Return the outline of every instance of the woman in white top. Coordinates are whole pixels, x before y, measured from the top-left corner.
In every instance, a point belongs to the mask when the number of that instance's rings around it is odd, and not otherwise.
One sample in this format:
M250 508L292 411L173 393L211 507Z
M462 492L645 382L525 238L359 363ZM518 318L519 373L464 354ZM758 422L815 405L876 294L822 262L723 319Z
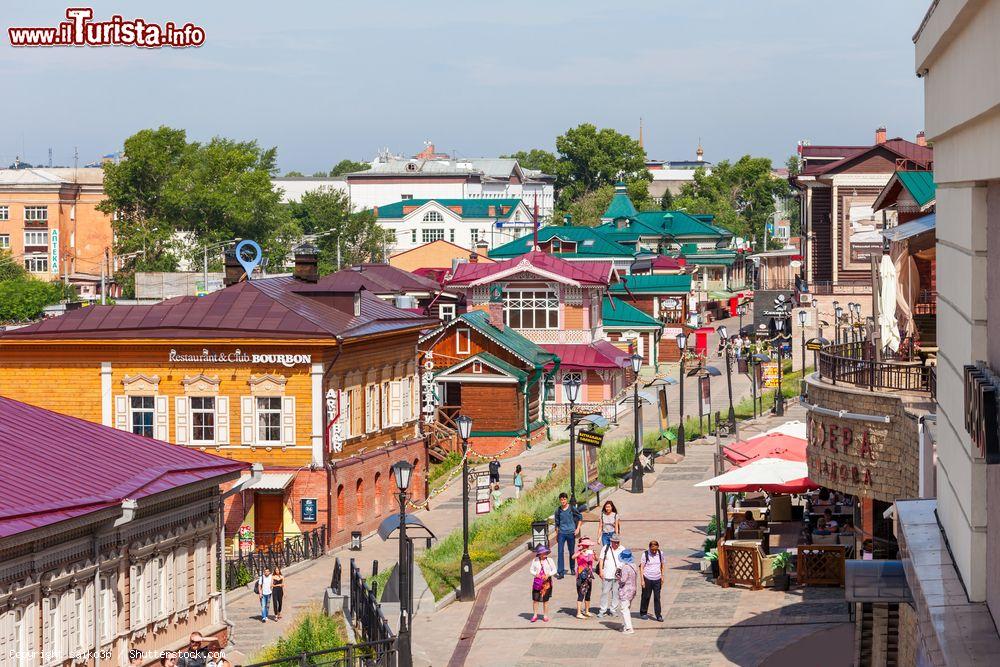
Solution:
M606 547L610 545L610 537L614 534L620 534L620 523L617 509L613 502L609 500L603 504L600 517L601 539L602 546Z
M540 545L536 550L536 558L532 559L529 571L532 577L532 604L533 614L531 620L532 624L538 620L537 608L540 602L542 606L543 621L548 623L547 605L552 593L552 577L557 573L557 568L553 560L549 557L550 549L544 545Z

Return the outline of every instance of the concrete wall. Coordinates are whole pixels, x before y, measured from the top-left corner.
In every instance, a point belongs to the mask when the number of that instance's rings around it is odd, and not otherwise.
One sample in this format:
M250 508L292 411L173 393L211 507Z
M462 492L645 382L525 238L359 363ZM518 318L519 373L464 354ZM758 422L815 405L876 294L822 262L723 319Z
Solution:
M1000 178L1000 13L1000 0L939 0L916 36L916 71L924 77L927 139L934 143L937 188L938 340L941 351L938 362L938 515L948 537L954 560L972 601L986 599L988 501L985 464L973 456L969 434L965 431L961 366L986 357L991 332L987 309L987 230L989 218L996 218L1000 230L1000 213L987 205L988 181Z

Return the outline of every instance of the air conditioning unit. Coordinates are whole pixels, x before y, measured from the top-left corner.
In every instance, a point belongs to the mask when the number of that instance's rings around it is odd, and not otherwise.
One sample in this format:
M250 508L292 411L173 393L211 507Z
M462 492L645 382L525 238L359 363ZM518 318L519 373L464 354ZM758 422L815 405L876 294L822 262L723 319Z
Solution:
M407 295L395 295L395 306L400 309L415 309L417 306L417 301L415 297Z
M811 304L813 300L813 294L806 292L800 292L798 296L800 305L804 305Z

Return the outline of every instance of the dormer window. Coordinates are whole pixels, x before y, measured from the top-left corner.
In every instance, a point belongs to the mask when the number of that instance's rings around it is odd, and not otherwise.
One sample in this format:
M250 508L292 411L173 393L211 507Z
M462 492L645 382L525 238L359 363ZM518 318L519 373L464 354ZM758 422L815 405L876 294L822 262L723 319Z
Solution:
M434 210L426 212L422 220L424 222L443 222L443 217L440 211Z

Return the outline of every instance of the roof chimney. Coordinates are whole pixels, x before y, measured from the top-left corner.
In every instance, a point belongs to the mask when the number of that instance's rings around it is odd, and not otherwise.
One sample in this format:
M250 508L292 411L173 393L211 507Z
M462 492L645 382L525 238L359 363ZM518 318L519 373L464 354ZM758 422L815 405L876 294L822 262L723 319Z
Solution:
M884 144L886 141L886 129L884 126L880 126L875 133L875 144Z
M504 329L503 305L502 301L495 301L491 300L488 306L488 315L490 323L499 331L503 331Z
M240 282L244 276L245 272L237 257L235 249L230 249L225 252L225 259L224 282L225 287L231 286Z
M316 283L318 279L318 250L316 246L307 242L296 247L294 251L294 271L293 275L296 280L312 283Z
M564 226L571 226L572 224L572 215L568 213L566 213L563 218Z
M480 240L475 243L474 248L475 253L479 256L487 257L488 255L489 243L485 240ZM478 258L474 261L478 261Z
M925 131L922 130L917 133L916 137L916 141L917 145L922 146L927 146L926 136L925 135Z

